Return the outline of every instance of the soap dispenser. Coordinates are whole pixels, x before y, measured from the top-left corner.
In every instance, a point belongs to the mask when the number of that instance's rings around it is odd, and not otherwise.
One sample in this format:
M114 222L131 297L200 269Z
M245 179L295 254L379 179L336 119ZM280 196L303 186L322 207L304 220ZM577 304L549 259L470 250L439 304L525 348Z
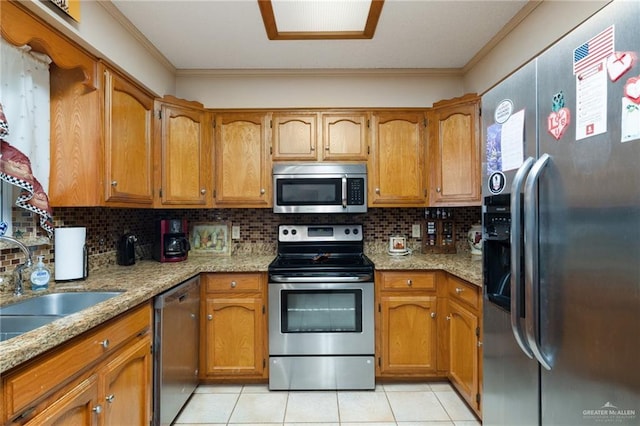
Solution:
M41 290L47 290L50 279L50 273L48 269L44 266L43 260L44 256L40 255L33 271L31 275L32 290L36 291Z

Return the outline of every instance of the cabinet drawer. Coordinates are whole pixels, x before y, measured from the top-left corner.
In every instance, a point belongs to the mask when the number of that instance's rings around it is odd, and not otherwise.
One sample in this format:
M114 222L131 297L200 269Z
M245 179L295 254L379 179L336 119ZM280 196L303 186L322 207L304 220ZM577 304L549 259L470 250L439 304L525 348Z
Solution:
M458 300L466 303L472 306L476 309L479 309L480 294L479 296L479 287L459 279L449 274L447 282L447 291L450 298L454 300Z
M383 289L410 289L431 290L435 290L436 286L436 274L432 272L414 272L382 272L379 276L381 279L381 285Z
M204 276L205 286L207 292L232 291L241 291L246 290L257 291L261 290L262 285L261 274L249 273L239 273L237 274L208 274Z
M31 403L69 381L75 376L109 354L124 343L144 331L150 332L152 311L150 304L146 304L118 318L87 332L75 339L35 359L24 367L4 377L4 387L6 406L6 415L10 417L27 407Z

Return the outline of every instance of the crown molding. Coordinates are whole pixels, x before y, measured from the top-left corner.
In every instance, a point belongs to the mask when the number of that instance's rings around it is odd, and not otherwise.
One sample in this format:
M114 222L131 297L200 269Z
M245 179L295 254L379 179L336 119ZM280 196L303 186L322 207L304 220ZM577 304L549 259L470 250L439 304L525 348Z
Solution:
M265 77L269 76L274 77L290 77L294 76L315 77L354 76L397 77L444 76L448 77L455 76L463 76L463 70L460 68L446 68L440 69L435 68L431 69L176 69L176 77Z

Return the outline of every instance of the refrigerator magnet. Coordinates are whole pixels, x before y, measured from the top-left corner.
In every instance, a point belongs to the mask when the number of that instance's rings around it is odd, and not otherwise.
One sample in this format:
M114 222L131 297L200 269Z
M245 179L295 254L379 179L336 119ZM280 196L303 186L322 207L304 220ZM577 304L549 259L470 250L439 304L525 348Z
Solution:
M504 174L500 171L492 173L488 180L488 185L489 191L493 194L500 194L504 190L506 182L506 178Z
M570 110L565 107L564 95L562 91L553 96L552 105L552 111L549 115L547 121L547 130L556 140L560 140L569 126L570 122Z
M615 52L607 58L607 70L611 81L615 82L629 70L632 68L636 60L634 52Z
M640 77L632 77L628 79L626 84L624 88L624 92L625 96L635 103L640 105Z

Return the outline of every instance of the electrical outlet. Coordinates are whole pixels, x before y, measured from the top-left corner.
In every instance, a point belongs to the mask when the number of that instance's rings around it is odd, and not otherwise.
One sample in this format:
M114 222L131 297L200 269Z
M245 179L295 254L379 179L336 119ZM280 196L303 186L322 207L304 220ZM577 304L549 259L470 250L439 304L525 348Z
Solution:
M412 227L412 237L415 238L420 238L421 236L421 225L419 224L413 224Z
M236 240L239 239L240 239L240 226L232 226L232 239Z

